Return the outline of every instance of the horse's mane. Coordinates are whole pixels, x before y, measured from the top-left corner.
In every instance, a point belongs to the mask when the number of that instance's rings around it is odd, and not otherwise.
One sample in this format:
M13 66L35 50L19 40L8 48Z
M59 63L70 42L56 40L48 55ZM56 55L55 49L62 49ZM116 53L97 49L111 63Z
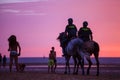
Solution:
M57 37L57 40L59 40L63 37L66 36L65 33L66 32L62 32L58 34L60 35Z

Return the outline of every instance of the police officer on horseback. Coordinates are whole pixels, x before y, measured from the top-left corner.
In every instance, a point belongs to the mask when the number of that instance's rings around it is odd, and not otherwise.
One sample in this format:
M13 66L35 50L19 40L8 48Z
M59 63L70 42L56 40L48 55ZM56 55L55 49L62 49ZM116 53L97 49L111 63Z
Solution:
M68 19L68 24L65 29L65 33L67 34L68 38L68 42L72 39L78 37L76 36L77 32L77 29L75 25L73 23L73 19L71 18Z
M85 42L93 40L93 38L91 29L86 26L88 26L88 22L86 21L83 22L83 27L80 28L78 32L78 37L80 38Z
M77 35L77 29L76 25L73 24L73 19L71 18L68 19L68 24L65 29L65 34L67 34L67 37L66 46L70 40L77 37L76 33ZM63 50L63 55L64 57L66 52L65 51L65 47Z
M80 28L78 32L78 37L83 40L84 44L84 49L92 54L89 55L92 55L93 45L94 45L92 33L91 29L86 26L88 26L88 22L86 21L83 22L83 27Z

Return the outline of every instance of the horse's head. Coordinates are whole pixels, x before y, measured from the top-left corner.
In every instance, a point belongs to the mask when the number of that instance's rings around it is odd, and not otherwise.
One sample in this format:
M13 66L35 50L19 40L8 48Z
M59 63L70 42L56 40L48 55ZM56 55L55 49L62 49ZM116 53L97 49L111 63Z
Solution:
M61 41L62 40L67 38L67 36L65 32L61 32L60 34L59 32L59 35L57 39Z
M65 32L61 32L60 34L59 32L59 35L57 39L58 41L59 39L60 43L61 46L66 44L67 42L67 34Z

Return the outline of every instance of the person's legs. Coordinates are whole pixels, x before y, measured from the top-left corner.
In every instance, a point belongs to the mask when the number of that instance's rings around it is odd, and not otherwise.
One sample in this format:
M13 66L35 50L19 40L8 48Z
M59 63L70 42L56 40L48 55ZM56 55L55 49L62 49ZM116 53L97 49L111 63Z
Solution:
M18 66L18 56L16 54L14 57L15 60L16 70L19 71Z
M15 56L11 55L10 56L10 62L9 67L11 73L12 70L13 58Z
M51 64L51 60L49 60L48 63L48 74L50 72Z
M57 60L55 58L54 63L54 72L55 72L57 65Z

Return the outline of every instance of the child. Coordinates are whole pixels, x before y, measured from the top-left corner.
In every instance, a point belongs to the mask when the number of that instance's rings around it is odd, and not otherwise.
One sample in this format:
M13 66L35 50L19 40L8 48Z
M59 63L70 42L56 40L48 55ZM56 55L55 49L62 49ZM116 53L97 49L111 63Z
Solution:
M50 51L48 64L48 73L49 73L51 69L51 72L53 72L54 62L54 55L52 51Z
M10 51L10 66L9 64L10 73L12 71L13 59L15 62L17 72L18 70L19 72L18 67L18 56L20 56L21 52L21 48L19 44L16 39L16 36L15 35L11 35L8 39L9 44L9 48L8 51ZM19 50L18 51L18 49L19 49Z

